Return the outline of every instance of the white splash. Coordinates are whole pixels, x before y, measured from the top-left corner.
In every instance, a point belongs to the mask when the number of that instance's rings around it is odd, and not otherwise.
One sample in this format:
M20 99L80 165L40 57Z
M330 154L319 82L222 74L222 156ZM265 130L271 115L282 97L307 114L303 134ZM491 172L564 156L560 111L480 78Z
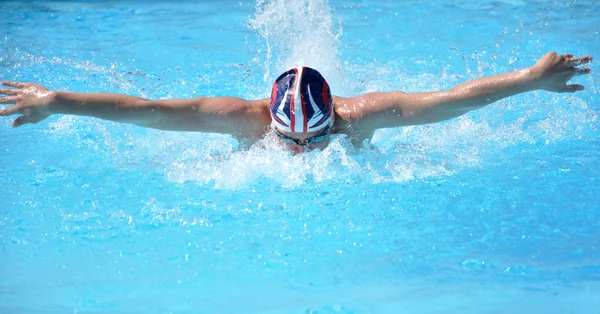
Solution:
M295 1L279 0L257 0L255 18L249 21L250 27L257 30L264 39L266 44L266 56L264 62L265 73L264 80L268 82L274 80L280 73L297 66L308 66L316 69L327 79L333 91L340 91L344 88L343 81L344 77L338 57L339 37L342 31L339 20L334 19L327 0L299 0Z

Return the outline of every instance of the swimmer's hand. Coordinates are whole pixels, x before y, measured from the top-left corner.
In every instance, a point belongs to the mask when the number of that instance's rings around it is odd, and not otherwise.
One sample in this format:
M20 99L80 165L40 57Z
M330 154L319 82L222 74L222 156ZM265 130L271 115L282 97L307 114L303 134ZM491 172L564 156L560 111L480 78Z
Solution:
M0 88L0 94L7 96L0 97L0 104L13 104L15 105L0 111L0 116L8 116L18 114L22 115L13 121L12 126L17 127L26 124L31 123L35 124L45 119L51 115L48 108L54 97L53 92L40 85L32 83L24 83L7 81L3 81L2 85L15 88Z
M572 77L588 74L591 72L590 68L583 68L578 66L590 63L593 60L591 56L576 58L571 54L558 54L551 52L544 56L533 66L530 69L533 79L534 88L560 93L581 91L584 90L584 86L577 84L566 84Z

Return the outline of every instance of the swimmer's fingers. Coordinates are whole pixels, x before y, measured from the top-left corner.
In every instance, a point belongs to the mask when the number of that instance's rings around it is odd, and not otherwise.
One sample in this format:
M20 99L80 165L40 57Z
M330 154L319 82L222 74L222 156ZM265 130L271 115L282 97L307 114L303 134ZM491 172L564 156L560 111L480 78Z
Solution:
M558 74L557 74L560 79L563 83L567 83L566 82L574 77L590 74L592 69L588 68L569 67Z
M0 88L0 94L11 95L17 95L18 91L19 90L14 89Z
M2 85L9 86L21 89L25 87L26 87L27 84L26 83L10 81L2 81Z
M573 77L576 76L586 75L590 73L591 71L591 69L589 68L574 68L574 67L569 70L571 70L571 74Z
M566 86L559 92L571 93L579 91L583 91L585 89L584 86L577 84L572 84L568 85L564 85ZM589 74L592 70L589 68L575 68L573 67L569 70L571 70L570 77L578 76L583 75Z
M587 56L579 58L572 58L572 55L567 55L565 61L567 66L577 66L589 63L594 59L590 56Z
M20 108L18 105L17 105L1 110L0 111L0 116L9 116L19 112ZM8 96L6 97L0 97L0 104L15 104L19 101L20 97L21 96Z
M20 98L20 96L7 96L5 97L0 97L0 104L16 104L16 103Z
M4 116L8 116L19 113L20 112L18 107L16 106L15 106L2 110L0 110L0 117Z
M577 84L573 84L569 85L566 85L561 92L567 93L571 93L579 91L583 91L585 89L584 86Z

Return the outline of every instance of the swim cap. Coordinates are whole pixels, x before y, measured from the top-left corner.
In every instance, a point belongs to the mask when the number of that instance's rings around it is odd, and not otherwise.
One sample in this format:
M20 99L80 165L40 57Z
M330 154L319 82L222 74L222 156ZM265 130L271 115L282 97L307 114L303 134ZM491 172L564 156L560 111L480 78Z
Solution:
M334 118L332 99L329 86L325 80L319 72L309 67L296 67L284 73L277 78L273 86L272 91L270 107L270 111L272 119L272 126L276 127L280 130L291 132L311 132L323 129L328 126L332 126Z

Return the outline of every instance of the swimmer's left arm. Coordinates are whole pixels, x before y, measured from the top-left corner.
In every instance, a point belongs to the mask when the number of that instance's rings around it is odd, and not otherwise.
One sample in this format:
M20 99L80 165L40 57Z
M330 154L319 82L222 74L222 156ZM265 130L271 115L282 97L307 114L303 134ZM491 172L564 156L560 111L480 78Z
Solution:
M590 68L578 68L577 66L591 62L591 57L574 58L573 55L559 55L555 53L548 53L533 66L525 69L466 82L446 91L418 93L388 92L372 93L353 98L339 99L339 111L342 115L346 112L352 124L364 131L373 131L379 128L383 128L434 123L460 116L472 110L479 109L504 98L526 92L540 89L560 93L582 91L584 87L576 84L568 85L567 83L572 77L590 73Z

